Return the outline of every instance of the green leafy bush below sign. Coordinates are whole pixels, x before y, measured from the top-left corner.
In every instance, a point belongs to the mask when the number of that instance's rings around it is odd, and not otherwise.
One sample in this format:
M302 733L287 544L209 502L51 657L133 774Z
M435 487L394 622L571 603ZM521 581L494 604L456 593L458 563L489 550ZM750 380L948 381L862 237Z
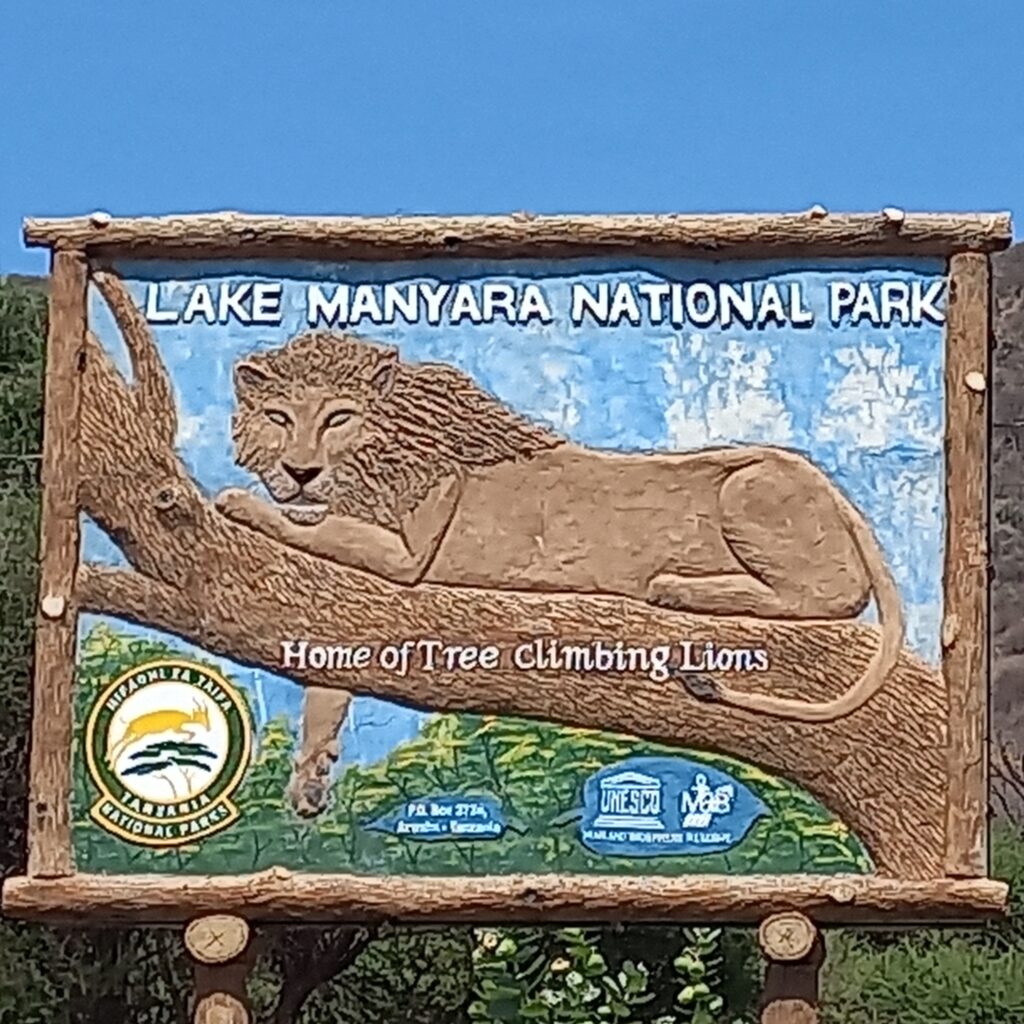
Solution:
M113 677L146 660L182 656L171 644L142 640L101 625L90 631L81 644L76 702L77 744L73 796L75 849L79 871L109 873L132 872L245 873L277 865L297 870L367 874L458 875L563 872L568 873L674 875L697 873L869 873L873 868L868 854L856 836L815 799L791 783L727 757L644 742L625 736L519 719L466 714L433 716L417 738L402 744L373 766L344 765L333 787L330 807L315 820L300 819L291 809L286 794L295 744L295 724L283 718L268 721L258 737L249 771L235 798L241 819L224 832L190 846L167 849L138 848L105 833L88 818L88 809L96 795L80 753L81 729L96 694ZM674 756L689 757L728 773L751 790L769 809L738 845L722 853L640 858L598 855L580 844L576 815L585 781L596 771L634 756ZM496 800L515 827L497 838L427 843L366 828L366 824L409 801L439 793L485 795Z

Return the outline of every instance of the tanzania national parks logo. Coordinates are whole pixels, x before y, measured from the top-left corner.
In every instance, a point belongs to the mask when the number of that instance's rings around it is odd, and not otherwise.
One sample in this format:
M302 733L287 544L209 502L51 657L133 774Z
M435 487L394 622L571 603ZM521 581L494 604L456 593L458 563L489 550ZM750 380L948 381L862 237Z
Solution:
M100 694L87 722L84 741L88 771L102 794L89 813L102 828L130 842L148 846L182 846L224 829L239 816L230 798L243 779L251 751L251 730L247 708L238 693L214 670L193 662L161 660L138 666L117 678Z

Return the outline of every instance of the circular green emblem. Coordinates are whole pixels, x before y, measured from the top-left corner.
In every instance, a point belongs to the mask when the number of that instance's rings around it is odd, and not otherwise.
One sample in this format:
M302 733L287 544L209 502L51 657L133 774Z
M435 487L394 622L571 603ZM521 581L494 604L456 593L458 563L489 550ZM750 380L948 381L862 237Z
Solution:
M149 846L187 845L225 828L238 818L238 810L229 799L241 783L250 759L252 735L247 708L237 691L215 670L189 661L161 660L138 666L116 678L99 696L86 723L84 742L87 767L101 794L89 814L103 829L132 843Z

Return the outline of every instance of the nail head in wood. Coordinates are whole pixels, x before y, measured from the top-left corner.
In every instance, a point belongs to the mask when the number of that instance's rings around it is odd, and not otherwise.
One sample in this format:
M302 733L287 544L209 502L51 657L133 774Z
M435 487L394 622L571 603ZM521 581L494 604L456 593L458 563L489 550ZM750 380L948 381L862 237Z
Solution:
M110 225L113 216L108 212L99 210L91 213L88 218L91 225L97 228L104 228Z
M64 597L60 595L51 593L44 596L40 603L40 608L43 615L49 619L58 619L62 617L66 608L67 603Z
M758 935L760 945L766 957L776 961L797 961L806 957L812 950L817 934L816 926L804 915L796 912L783 912L770 916L761 923Z
M207 964L218 964L230 962L240 956L248 944L250 931L247 921L233 915L210 915L198 918L189 923L185 931L184 940L189 953L197 961Z
M827 208L820 204L813 204L807 212L809 217L814 220L822 219L828 216L828 212Z
M979 371L974 370L967 373L964 378L966 386L972 391L980 393L986 390L987 383L985 375Z
M195 1024L250 1024L251 1018L246 1006L237 998L227 993L216 992L202 998L195 1007L194 1018Z
M900 225L905 221L906 217L905 211L899 208L890 206L882 209L882 215L885 220L891 224L896 225Z

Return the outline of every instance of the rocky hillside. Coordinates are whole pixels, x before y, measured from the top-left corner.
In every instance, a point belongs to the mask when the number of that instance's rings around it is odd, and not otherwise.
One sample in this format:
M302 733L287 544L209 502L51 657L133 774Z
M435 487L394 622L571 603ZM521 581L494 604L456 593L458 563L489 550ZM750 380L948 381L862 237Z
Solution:
M994 383L992 410L991 479L993 588L991 598L992 659L992 703L993 767L999 773L999 747L1013 746L1015 765L1019 770L1024 749L1024 244L1019 244L993 257ZM1018 806L1024 803L1024 789L1016 794Z

